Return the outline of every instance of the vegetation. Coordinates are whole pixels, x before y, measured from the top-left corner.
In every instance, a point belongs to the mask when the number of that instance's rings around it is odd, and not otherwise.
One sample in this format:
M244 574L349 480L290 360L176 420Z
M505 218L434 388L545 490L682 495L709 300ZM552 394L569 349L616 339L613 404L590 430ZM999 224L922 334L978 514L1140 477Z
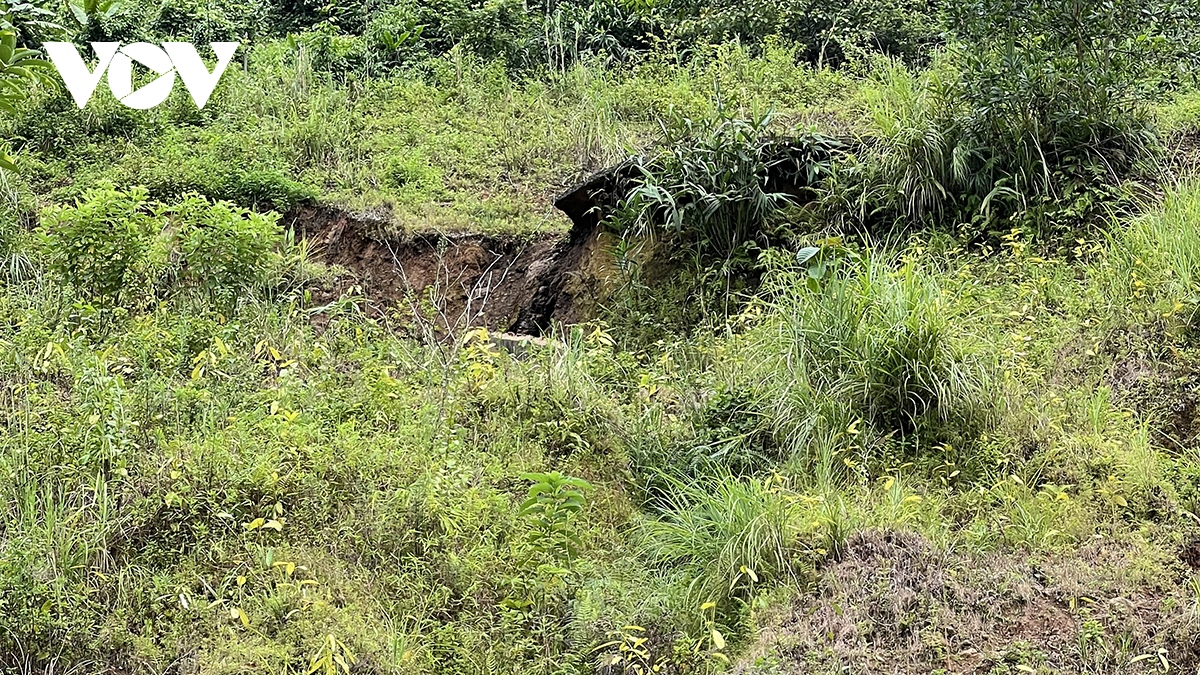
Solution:
M12 150L0 179L0 663L4 672L271 673L1174 672L1200 668L1195 639L1200 623L1200 192L1195 159L1200 130L1193 3L972 0L968 3L635 1L305 3L86 2L6 5L0 33L0 126ZM588 264L604 282L592 315L511 350L481 325L448 334L415 330L409 306L373 307L329 240L305 241L301 207L317 203L370 215L381 243L424 232L486 232L498 242L550 241L568 228L550 204L562 187L632 157L627 176L602 209ZM126 110L101 87L85 109L36 69L37 47L60 33L70 40L242 40L240 55L202 111L180 91L154 111Z

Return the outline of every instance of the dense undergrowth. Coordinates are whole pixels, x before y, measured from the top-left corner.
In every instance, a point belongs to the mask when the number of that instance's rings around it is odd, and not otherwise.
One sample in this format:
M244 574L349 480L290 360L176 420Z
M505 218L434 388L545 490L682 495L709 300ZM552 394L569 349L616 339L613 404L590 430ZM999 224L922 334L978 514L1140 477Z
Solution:
M201 112L180 93L155 112L128 111L103 94L81 111L62 90L36 89L2 125L21 171L0 173L0 668L20 672L365 673L1040 672L1149 672L1200 666L1200 424L1200 190L1193 170L1200 114L1187 47L1190 4L1047 0L1020 7L990 1L945 8L907 3L548 3L540 13L506 1L350 7L77 4L75 38L236 37L253 43ZM353 285L328 297L331 270L277 213L314 199L386 215L397 230L561 230L548 205L558 188L632 155L633 177L603 215L605 295L589 323L555 327L548 343L509 354L482 329L440 339L412 340L405 308L369 314Z
M1086 263L1039 257L1018 237L997 251L965 251L917 243L846 251L838 270L816 284L794 261L771 270L769 293L735 319L732 333L623 352L598 325L568 329L557 344L516 359L472 335L461 345L418 345L357 313L352 301L320 308L333 318L322 333L310 326L301 283L321 271L295 257L245 267L236 256L214 264L210 288L174 283L159 299L81 302L106 289L69 282L71 269L53 266L53 237L136 206L137 194L94 193L75 211L46 219L46 244L28 244L25 280L6 280L1 331L5 388L3 597L7 647L16 662L229 672L247 664L283 673L332 654L350 653L376 671L515 672L582 670L623 657L661 665L670 673L718 666L754 635L759 609L783 587L799 593L854 533L870 527L912 530L961 555L994 550L1067 551L1096 537L1139 541L1149 561L1171 556L1196 530L1194 435L1171 406L1191 397L1200 192L1186 187L1159 214L1142 217L1109 240L1084 241ZM174 209L168 235L128 233L185 270L195 262L183 231L252 242L252 216L195 201ZM1160 600L1195 618L1195 599L1167 565ZM520 510L530 481L547 484L549 506L536 514ZM1137 643L1114 655L1118 665L1160 645ZM1170 659L1195 657L1168 643ZM137 274L159 267L149 254ZM273 250L289 251L275 232Z

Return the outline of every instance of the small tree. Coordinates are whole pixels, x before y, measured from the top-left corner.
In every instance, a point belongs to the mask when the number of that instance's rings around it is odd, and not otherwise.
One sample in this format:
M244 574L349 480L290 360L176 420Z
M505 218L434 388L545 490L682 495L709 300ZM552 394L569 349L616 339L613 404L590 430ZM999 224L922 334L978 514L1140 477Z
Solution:
M51 268L67 282L83 300L103 306L114 306L133 284L138 266L145 258L150 238L150 219L145 210L148 196L145 188L133 188L126 192L106 186L88 190L74 206L53 208L43 220L49 246Z
M173 273L169 276L183 288L197 290L210 299L221 304L230 304L242 296L263 278L269 255L281 243L282 233L278 225L278 215L256 213L224 201L210 202L201 195L185 195L182 202L159 210L171 223L169 244L173 252Z

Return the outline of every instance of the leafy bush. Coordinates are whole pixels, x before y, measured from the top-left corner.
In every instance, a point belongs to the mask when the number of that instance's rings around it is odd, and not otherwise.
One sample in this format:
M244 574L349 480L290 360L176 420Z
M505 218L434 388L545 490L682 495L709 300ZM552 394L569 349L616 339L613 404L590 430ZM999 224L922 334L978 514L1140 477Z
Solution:
M31 100L29 105L21 109L12 121L13 129L11 137L16 148L36 150L66 156L70 150L78 150L81 141L100 141L115 139L131 142L149 142L150 136L162 130L154 118L148 118L145 113L122 106L108 91L107 87L100 86L84 111L78 108L65 88L42 92Z
M83 300L101 305L116 305L124 292L132 287L146 254L151 237L151 220L147 211L148 195L143 187L122 191L109 186L89 189L75 205L49 209L43 219L51 267Z
M814 64L839 65L853 57L876 51L916 63L923 61L932 45L938 42L940 29L940 2L925 0L834 0L830 2L815 0L755 0L749 3L725 0L676 0L666 3L670 36L684 44L701 41L720 42L735 40L756 44L770 37L779 37L801 47L805 58Z
M219 41L236 41L256 36L264 29L255 24L261 23L264 3L254 2L234 2L217 5L190 0L174 1L161 3L151 26L153 34L169 36L175 39L185 39L199 45ZM243 50L249 46L243 45Z
M227 304L244 294L264 277L268 255L283 241L276 214L262 214L243 209L224 201L211 202L201 196L193 194L185 197L181 202L159 211L168 218L172 264L166 277L173 288L180 283L184 288L196 290L216 301Z
M421 38L433 53L445 53L460 43L464 48L485 59L500 58L511 67L522 67L528 63L527 47L530 39L541 31L537 13L529 11L521 0L487 0L477 3L460 0L434 0L426 3L408 0L401 5L407 7L415 19L415 24L425 26Z

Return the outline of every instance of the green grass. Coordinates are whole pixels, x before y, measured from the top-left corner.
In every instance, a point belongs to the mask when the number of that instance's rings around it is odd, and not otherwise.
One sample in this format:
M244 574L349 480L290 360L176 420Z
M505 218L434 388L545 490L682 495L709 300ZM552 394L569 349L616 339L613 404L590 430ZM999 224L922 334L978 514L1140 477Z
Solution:
M87 110L77 111L65 92L46 92L5 129L22 155L26 186L44 199L62 201L78 195L82 186L105 178L120 186L145 185L155 198L174 198L190 190L247 205L283 210L300 200L315 198L382 215L406 230L517 232L565 229L566 221L550 204L558 191L657 142L660 118L671 108L696 118L714 110L717 94L731 110L778 110L783 129L835 104L846 93L846 76L796 64L793 50L774 46L758 57L737 46L724 47L682 63L669 54L649 55L621 70L586 61L551 79L511 79L500 62L485 62L460 49L384 78L341 80L316 69L284 40L258 45L250 53L248 69L230 68L205 110L196 112L181 90L163 108L145 112L122 109L102 88Z
M631 624L647 634L647 658L674 668L715 667L752 641L750 606L801 597L858 531L883 528L916 531L946 551L1013 551L1056 556L1093 540L1145 530L1148 552L1172 551L1197 499L1187 480L1195 460L1158 444L1156 419L1125 412L1103 377L1130 355L1105 349L1065 356L1064 350L1132 330L1159 344L1190 352L1182 316L1161 317L1164 299L1193 292L1188 257L1162 242L1187 241L1200 192L1188 189L1080 262L1037 258L1016 239L1006 251L935 255L919 245L849 257L813 288L806 271L777 273L773 300L742 318L746 331L621 353L599 329L570 332L564 343L518 360L481 346L419 346L347 308L320 334L309 325L300 291L278 290L272 303L254 291L226 316L201 297L179 299L100 321L77 307L49 271L0 295L0 376L5 384L0 489L5 498L0 570L9 647L64 665L89 656L136 670L160 669L178 658L194 659L201 672L231 672L247 667L294 673L341 645L380 672L585 672ZM578 557L565 570L547 565L528 541L534 524L518 512L527 486L520 474L554 470L586 479L594 486L573 525L580 538ZM1143 264L1177 281L1151 297L1114 282L1140 242L1164 252ZM709 453L689 470L670 468L647 493L638 489L654 444ZM734 464L730 444L769 454Z
M48 91L3 128L20 149L21 176L5 175L0 243L0 669L299 673L352 658L364 673L475 673L706 672L807 659L864 669L894 636L922 671L945 666L944 620L1063 617L1077 635L1078 654L1028 635L987 656L1002 673L1028 663L1085 663L1100 673L1182 659L1172 633L1120 634L1095 614L1135 594L1187 630L1195 618L1195 579L1179 554L1200 538L1200 353L1195 320L1200 297L1200 187L1187 181L1139 207L1050 243L1023 226L959 240L960 222L883 238L862 235L863 209L892 201L926 215L963 180L939 133L938 69L920 75L882 61L835 72L798 65L795 50L775 45L650 52L619 68L589 59L552 76L519 77L460 48L373 80L317 73L289 41L259 44L201 113L178 97L157 112L131 112L102 97L84 112ZM549 200L573 180L661 142L660 118L705 119L724 108L749 117L775 109L773 132L816 125L854 145L812 206L770 212L780 234L770 249L743 261L762 281L735 298L722 271L689 269L671 285L619 289L594 323L556 329L550 344L513 357L479 331L445 340L413 340L391 319L367 315L352 292L320 307L311 298L334 274L264 216L183 196L192 192L266 210L313 199L386 215L398 230L561 231ZM817 653L765 638L771 616L795 613L805 631L843 614L880 637L874 652ZM588 481L553 518L524 509L531 477ZM860 565L898 547L918 563L883 576ZM932 568L939 585L927 603L894 591ZM1191 127L1186 94L1162 115L1173 134ZM937 613L976 585L983 600L958 614ZM1120 563L1091 564L1096 549L1124 552ZM139 209L139 184L161 205ZM833 603L863 597L867 610ZM121 188L84 192L103 179Z

